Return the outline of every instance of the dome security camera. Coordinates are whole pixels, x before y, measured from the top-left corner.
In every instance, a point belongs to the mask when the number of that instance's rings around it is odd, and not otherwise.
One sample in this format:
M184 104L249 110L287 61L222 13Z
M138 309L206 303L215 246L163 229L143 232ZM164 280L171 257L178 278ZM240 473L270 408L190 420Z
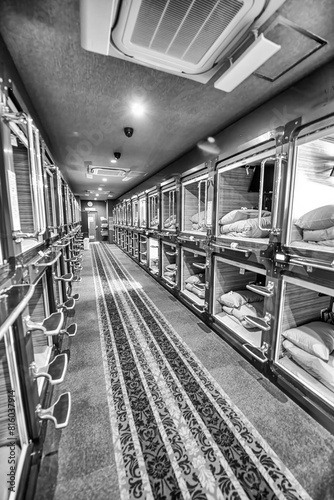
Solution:
M129 127L125 127L124 130L125 135L128 137L132 137L133 133L133 128Z
M120 159L121 155L121 153L119 152L114 152L114 157L116 160Z

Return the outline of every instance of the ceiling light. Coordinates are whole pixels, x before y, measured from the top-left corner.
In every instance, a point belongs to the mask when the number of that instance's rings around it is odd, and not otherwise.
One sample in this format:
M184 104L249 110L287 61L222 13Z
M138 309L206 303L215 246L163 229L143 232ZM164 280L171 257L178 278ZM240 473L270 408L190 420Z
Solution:
M229 69L214 83L214 87L225 92L230 92L236 88L241 83L253 73L263 64L279 50L280 50L281 46L265 38L263 34L260 34L250 46L236 61L232 63Z
M102 187L99 187L98 190L101 191L102 191Z
M135 102L131 104L131 110L134 115L139 117L144 115L145 113L145 109L144 105L138 102Z
M111 159L110 161L111 163L115 163L118 161L115 159Z
M96 193L96 197L100 196L99 195L99 193Z
M107 181L107 178L104 178L102 179L104 183L105 182Z

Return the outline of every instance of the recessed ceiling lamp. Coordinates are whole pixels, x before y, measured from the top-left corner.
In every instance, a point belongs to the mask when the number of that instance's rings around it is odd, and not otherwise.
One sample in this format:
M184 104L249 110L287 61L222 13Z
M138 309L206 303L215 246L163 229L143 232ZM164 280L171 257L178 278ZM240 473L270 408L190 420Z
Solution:
M110 161L111 163L115 163L118 161L115 159L111 159Z
M99 193L96 193L96 197L100 196L99 195Z
M145 107L142 103L138 102L133 102L130 107L131 107L131 110L134 116L140 117L144 115L145 113Z
M231 67L214 83L214 87L225 92L231 92L261 66L278 51L281 49L281 46L265 38L261 33L258 37L256 32L254 32L255 40L236 61L231 60Z
M102 187L99 187L98 190L101 191L102 191Z
M107 178L103 178L103 180L102 178L103 182L107 182Z

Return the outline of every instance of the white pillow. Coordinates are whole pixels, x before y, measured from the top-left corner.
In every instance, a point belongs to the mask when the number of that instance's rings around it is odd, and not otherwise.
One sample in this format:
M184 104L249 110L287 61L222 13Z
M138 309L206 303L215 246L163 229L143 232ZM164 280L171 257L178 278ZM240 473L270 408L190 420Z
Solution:
M329 361L329 355L334 349L334 325L319 321L315 321L287 330L281 334L294 344L305 351L316 356L325 361Z
M283 343L284 349L289 353L295 362L296 362L309 373L332 391L334 392L334 367L328 362L321 360L320 358L301 349L286 339ZM333 355L329 357L334 359Z

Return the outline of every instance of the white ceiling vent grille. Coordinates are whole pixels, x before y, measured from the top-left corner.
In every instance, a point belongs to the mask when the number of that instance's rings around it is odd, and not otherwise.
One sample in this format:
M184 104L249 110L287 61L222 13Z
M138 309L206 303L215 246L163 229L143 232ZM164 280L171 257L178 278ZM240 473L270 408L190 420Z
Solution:
M239 12L244 7L244 2L236 0L219 1L215 0L208 0L204 3L199 0L189 0L181 2L173 0L167 3L161 1L153 2L149 0L143 0L141 4L131 38L130 43L136 46L151 50L161 55L178 59L194 65L199 64L208 54L223 35L225 31L234 20Z
M259 27L259 22L263 23L275 10L281 6L284 0L116 0L102 0L95 2L88 0L81 0L81 45L88 50L124 59L206 83L218 70L223 59L226 59L251 30Z
M87 169L87 175L91 176L94 175L98 175L108 177L117 177L122 178L126 176L130 171L130 169L126 169L114 167L107 167L103 166L93 165L92 162L87 161L86 160L85 165Z

